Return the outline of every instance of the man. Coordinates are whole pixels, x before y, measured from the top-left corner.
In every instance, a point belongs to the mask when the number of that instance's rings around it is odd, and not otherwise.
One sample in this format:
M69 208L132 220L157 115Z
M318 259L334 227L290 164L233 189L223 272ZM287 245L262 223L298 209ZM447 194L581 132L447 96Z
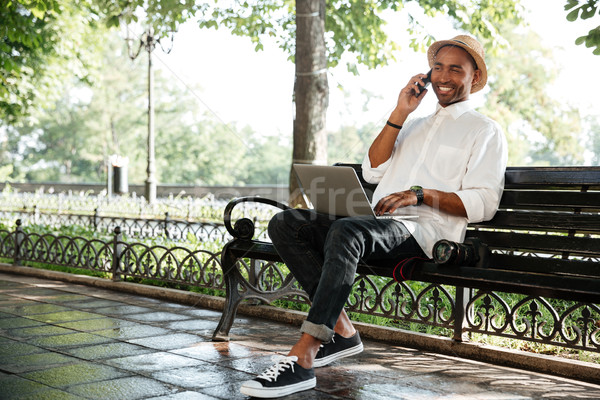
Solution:
M496 212L502 191L507 158L506 141L498 124L473 110L469 98L470 94L481 90L487 82L487 70L482 46L472 36L460 35L450 40L435 42L428 50L428 59L431 69L431 86L439 101L434 114L407 122L408 116L418 107L428 90L421 87L426 74L415 75L401 91L397 103L386 124L371 146L363 162L363 176L367 181L378 184L373 196L376 215L391 212L419 215L417 220L382 220L371 217L335 218L308 210L288 210L276 215L269 224L269 234L279 254L308 295L312 303L308 316L301 329L302 335L289 353L260 376L242 385L241 393L258 397L277 397L316 387L314 369L341 358L360 353L363 348L358 332L354 328L343 308L351 290L359 260L400 259L416 256L431 257L433 244L441 239L463 242L467 223L491 219Z

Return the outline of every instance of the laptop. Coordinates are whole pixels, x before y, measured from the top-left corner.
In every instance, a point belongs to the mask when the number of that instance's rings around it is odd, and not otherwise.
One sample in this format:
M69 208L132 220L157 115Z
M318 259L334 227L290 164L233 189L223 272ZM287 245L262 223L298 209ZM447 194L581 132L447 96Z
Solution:
M328 166L301 164L293 164L293 168L297 175L302 191L309 199L316 211L342 217L351 216L372 216L376 218L411 219L419 218L417 215L393 214L376 215L354 168L346 166Z

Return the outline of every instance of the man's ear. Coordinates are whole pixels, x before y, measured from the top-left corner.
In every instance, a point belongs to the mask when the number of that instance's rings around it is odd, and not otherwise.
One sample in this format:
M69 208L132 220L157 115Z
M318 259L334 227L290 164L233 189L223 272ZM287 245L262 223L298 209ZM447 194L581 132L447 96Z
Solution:
M472 81L472 86L473 86L478 83L481 79L482 75L482 71L480 69L476 69L474 72L473 78Z

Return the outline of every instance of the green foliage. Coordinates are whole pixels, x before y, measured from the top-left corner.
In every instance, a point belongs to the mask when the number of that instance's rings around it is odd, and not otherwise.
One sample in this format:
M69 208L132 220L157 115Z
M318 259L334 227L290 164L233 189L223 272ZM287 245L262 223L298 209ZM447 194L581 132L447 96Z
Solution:
M3 1L0 5L0 78L0 121L13 124L28 115L33 109L51 104L57 97L56 87L60 81L74 77L90 82L95 78L96 55L103 42L104 31L89 14L88 9L90 3L86 0L39 0L33 1L18 0L14 1Z
M101 233L93 229L93 227L77 225L66 225L58 227L51 227L46 225L36 224L28 224L21 227L25 233L35 233L41 235L67 236L70 237L83 237L89 239L96 239L106 241L112 240L113 235Z
M142 57L132 62L128 59L123 60L124 42L114 34L106 42L106 49L101 60L103 73L91 87L76 81L67 80L58 92L63 94L53 107L35 114L36 118L31 123L6 128L7 140L4 145L6 160L11 162L10 167L1 169L12 180L75 182L106 182L106 161L111 154L129 157L128 175L130 183L142 183L146 176L147 158L146 146L147 134L146 94L147 65ZM276 137L261 137L248 128L215 121L213 116L199 112L196 92L202 89L175 85L157 69L155 73L155 91L159 94L155 101L156 165L159 182L175 184L210 185L232 185L278 183L286 182L291 144Z
M487 52L487 61L490 73L489 82L489 91L486 95L484 107L479 108L481 112L499 122L507 135L509 143L509 165L576 165L583 164L587 138L584 132L595 132L592 128L582 125L578 111L564 102L549 95L548 89L554 82L559 73L552 51L544 46L539 35L524 29L517 29L513 23L500 23L496 28L511 45L496 52ZM361 162L374 136L380 131L381 127L368 124L362 127L352 126L344 126L337 131L329 133L328 142L329 153L328 157L331 163L342 161ZM595 136L590 136L591 144L586 148L598 155L598 149L593 151ZM372 98L373 94L367 94L366 99Z
M198 22L200 27L217 29L223 26L229 28L234 35L249 37L257 51L263 49L263 38L267 37L272 39L293 58L295 50L294 44L295 34L295 0L255 0L245 1L235 0L225 5L219 5L216 0L211 7L200 14Z
M564 8L568 12L566 19L571 22L575 22L577 19L586 20L590 19L600 14L598 3L598 0L567 0ZM587 48L595 48L592 53L600 56L600 25L588 32L588 34L577 38L575 42L578 46L584 44Z
M141 24L144 29L152 27L155 37L159 39L167 37L196 12L206 7L206 3L198 3L192 0L34 0L14 0L0 2L0 80L0 121L11 124L17 123L29 115L35 108L47 108L61 96L59 89L63 81L70 81L73 77L91 83L97 76L95 67L102 52L107 28L114 28L122 24Z
M0 166L0 181L4 182L8 181L10 176L13 172L14 169L12 165L3 165L5 166Z
M126 149L143 149L144 99L144 74L129 61L124 64L118 56L123 46L122 40L117 43L113 36L113 40L105 40L108 49L101 53L102 57L100 63L103 73L91 88L86 84L72 80L66 80L57 92L62 94L55 104L43 111L32 114L36 117L31 123L11 127L8 131L8 144L15 171L13 176L33 181L39 180L71 182L105 182L106 170L105 162L110 154L121 154L121 146Z
M338 162L362 163L363 158L372 142L374 135L381 129L370 123L361 127L349 126L343 126L337 131L333 132L329 132L328 139L328 159L331 164Z
M0 180L83 182L105 182L107 170L105 163L110 154L129 156L129 183L142 183L146 176L146 66L142 56L133 63L127 62L122 39L114 36L109 39L100 20L115 28L120 23L151 25L157 37L166 37L183 22L199 12L201 27L227 27L235 34L249 37L259 50L266 40L273 40L293 58L295 33L295 2L290 0L260 0L205 3L186 1L39 0L34 2L19 1L3 3L0 8L3 23L0 29L0 71L4 83L0 88L0 120L15 121L27 114L36 118L29 124L12 124L5 128L6 138L0 149L0 157L8 162L0 168ZM420 0L419 5L426 15L448 14L457 26L485 39L491 69L497 72L490 80L491 89L485 113L500 121L510 136L511 164L581 164L582 149L577 113L545 96L545 87L553 78L551 55L543 50L536 39L515 34L514 24L505 25L500 22L518 20L520 13L517 0L467 2L459 1ZM247 128L224 124L198 112L197 102L192 92L174 85L156 71L156 151L158 180L165 183L211 185L287 183L291 144L276 137L261 137ZM413 39L412 48L425 48L433 39L419 21L399 1L338 0L327 2L326 24L329 65L348 62L348 69L356 71L356 62L371 67L385 64L393 58L397 46L385 33L384 15L403 10L409 14L406 33ZM368 125L363 127L345 127L329 135L330 161L360 161L372 138L374 127ZM580 6L570 13L578 18L589 17L592 10ZM102 75L95 74L89 66L103 70ZM510 49L498 45L506 41L512 43Z
M244 163L246 166L245 171L246 177L244 182L250 184L278 184L287 185L289 176L289 164L292 152L290 140L284 137L274 136L256 137L252 142L252 146L245 155ZM239 174L242 171L235 171Z
M333 67L339 64L345 54L349 55L347 64L349 71L356 72L355 61L370 68L385 65L394 59L394 52L399 49L397 43L389 37L385 31L384 12L400 12L407 2L391 0L336 0L327 2L325 17L326 41L329 67ZM289 54L290 60L294 61L295 47L295 2L290 0L237 0L221 5L217 1L211 9L204 10L199 21L200 27L214 28L227 27L236 35L249 37L255 45L256 51L262 49L264 40L274 38L279 47ZM480 37L489 39L495 46L504 42L495 26L500 21L507 20L516 21L520 20L520 10L517 6L519 0L505 0L499 1L479 0L474 2L429 0L419 0L418 4L428 16L444 14L452 18L459 29L466 30ZM411 45L414 49L422 49L428 46L434 39L417 20L409 14L406 30L408 36L412 38Z
M43 269L48 270L68 273L73 274L89 276L107 279L111 279L112 274L104 272L89 270L85 269L68 267L64 266L48 264L44 263L32 262L26 262L25 265L35 268Z
M547 89L556 78L558 70L555 66L552 52L543 46L540 37L533 32L519 30L509 23L504 23L498 26L511 45L496 55L487 56L488 69L494 72L488 83L490 90L486 97L486 102L482 112L500 123L507 135L509 143L509 165L575 165L583 163L582 130L578 111L547 94Z
M92 11L99 17L105 20L108 27L118 28L122 24L139 24L145 29L151 27L154 35L157 39L168 38L172 32L176 32L181 24L193 16L197 12L207 9L207 4L203 2L199 2L192 0L96 0Z

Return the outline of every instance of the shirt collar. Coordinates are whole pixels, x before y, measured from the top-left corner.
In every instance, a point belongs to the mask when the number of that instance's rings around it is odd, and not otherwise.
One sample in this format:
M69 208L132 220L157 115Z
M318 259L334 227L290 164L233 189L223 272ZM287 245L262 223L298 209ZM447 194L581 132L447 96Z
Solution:
M436 110L435 115L439 115L448 114L455 120L456 120L462 115L468 111L472 110L474 108L471 100L465 100L460 102L455 103L446 107L442 107L438 102L436 105Z

